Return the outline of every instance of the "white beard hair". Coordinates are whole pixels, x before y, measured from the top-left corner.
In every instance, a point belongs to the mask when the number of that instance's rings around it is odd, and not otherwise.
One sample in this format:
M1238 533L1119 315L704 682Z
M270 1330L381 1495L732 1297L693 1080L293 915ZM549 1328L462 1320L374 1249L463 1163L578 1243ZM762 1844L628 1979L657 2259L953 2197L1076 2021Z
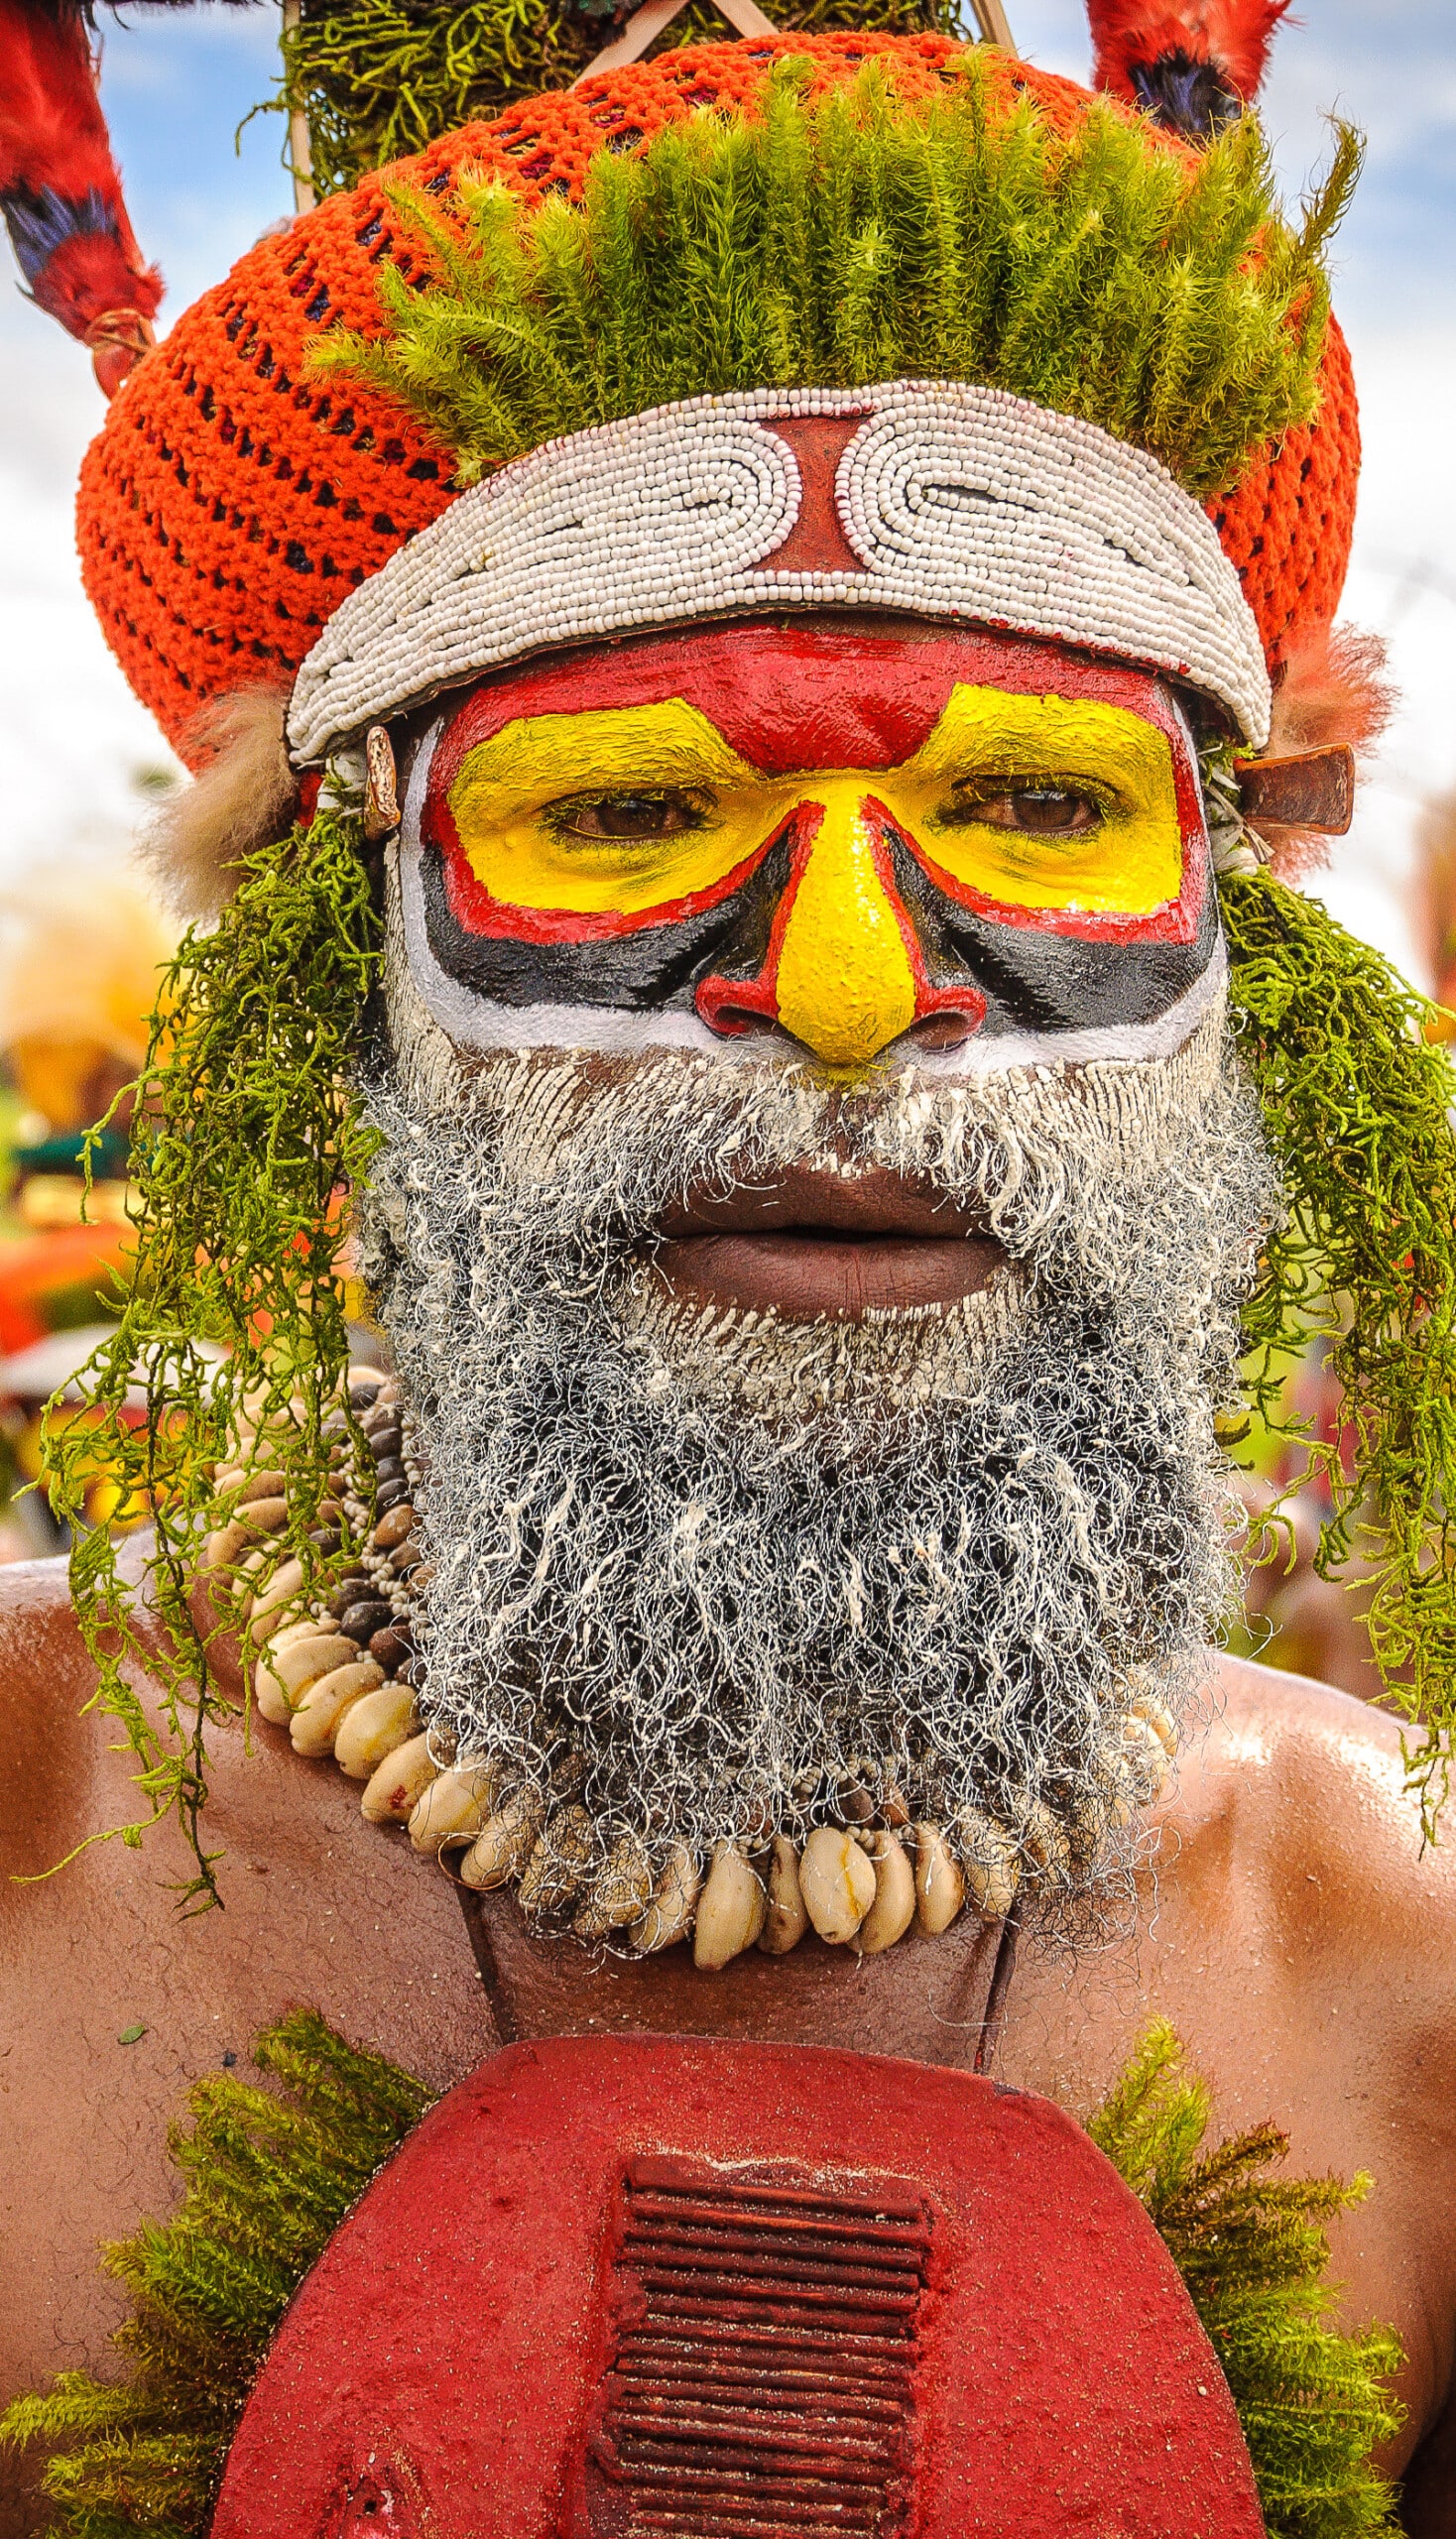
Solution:
M926 1081L907 1071L846 1095L784 1056L726 1066L680 1051L608 1062L550 1050L459 1062L393 964L394 1065L370 1100L384 1142L359 1209L364 1267L416 1414L425 1469L419 1522L433 1562L424 1715L464 1760L490 1756L539 1786L572 1754L600 1856L631 1835L658 1870L676 1841L704 1859L718 1838L805 1837L852 1776L953 1831L984 1813L1010 1832L1047 1906L1126 1877L1133 1847L1124 1710L1141 1686L1177 1711L1206 1675L1202 1652L1230 1598L1232 1496L1213 1421L1237 1397L1238 1304L1279 1198L1257 1112L1218 1011L1174 1058ZM981 1208L1015 1267L986 1296L945 1312L803 1325L667 1306L639 1250L666 1207L693 1188L743 1186L833 1151L841 1168L891 1165Z

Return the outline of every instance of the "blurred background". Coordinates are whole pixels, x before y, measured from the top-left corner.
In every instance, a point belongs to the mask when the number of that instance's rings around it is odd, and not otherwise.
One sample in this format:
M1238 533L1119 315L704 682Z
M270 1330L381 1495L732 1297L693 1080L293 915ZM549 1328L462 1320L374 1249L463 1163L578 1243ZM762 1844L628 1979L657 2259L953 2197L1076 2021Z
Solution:
M70 526L73 481L102 406L84 350L27 302L0 256L0 1154L10 1156L0 1247L0 1493L33 1468L36 1387L62 1381L100 1318L98 1298L122 1241L119 1180L82 1229L73 1166L75 1136L136 1065L144 976L169 947L166 929L127 871L128 841L147 804L179 780L175 763L109 658L80 588ZM1364 182L1336 246L1336 306L1351 342L1362 401L1366 463L1345 617L1386 637L1400 703L1350 835L1312 886L1344 923L1382 947L1419 988L1456 1004L1456 488L1450 417L1456 405L1456 38L1448 0L1310 0L1276 35L1263 115L1289 195L1328 158L1332 111L1356 121L1369 141ZM101 98L141 246L167 277L159 332L293 204L280 114L249 114L275 87L279 13L274 0L104 15ZM1356 1599L1313 1579L1307 1559L1319 1510L1299 1513L1300 1556L1290 1574L1262 1572L1253 1600L1279 1628L1271 1655L1369 1690ZM1085 79L1090 56L1080 0L1007 0L1017 48L1040 65ZM43 1504L31 1493L0 1513L0 1557L55 1547ZM1329 1425L1316 1363L1299 1375L1311 1416Z

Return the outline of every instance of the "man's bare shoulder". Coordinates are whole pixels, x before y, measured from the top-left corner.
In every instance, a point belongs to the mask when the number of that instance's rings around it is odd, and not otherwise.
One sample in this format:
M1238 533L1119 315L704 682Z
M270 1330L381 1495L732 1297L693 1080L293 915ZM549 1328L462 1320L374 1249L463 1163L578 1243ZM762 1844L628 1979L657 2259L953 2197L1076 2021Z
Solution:
M1416 2027L1437 2051L1442 2068L1456 2081L1456 1825L1427 1841L1407 1759L1420 1736L1392 1716L1328 1686L1256 1663L1225 1657L1218 1661L1206 1731L1191 1737L1166 1822L1189 1842L1192 1854L1217 1852L1241 1899L1261 1898L1252 1926L1304 1973L1337 1975L1346 2000L1363 1995L1383 2024L1399 2017L1409 2046Z
M12 1790L24 1793L24 1802L0 1809L0 1870L12 1878L49 1868L63 1851L95 1829L99 1784L115 1780L119 1726L93 1702L97 1675L72 1607L67 1561L63 1557L10 1564L0 1569L0 1719L12 1771ZM144 1558L139 1545L126 1545L119 1565L129 1584L135 1584Z
M84 1709L94 1688L94 1672L74 1617L64 1558L11 1564L0 1570L0 1716L9 1759L11 1791L24 1799L0 1810L0 1859L11 1877L42 1869L55 1860L57 1842L72 1818L79 1825L86 1811L101 1724Z

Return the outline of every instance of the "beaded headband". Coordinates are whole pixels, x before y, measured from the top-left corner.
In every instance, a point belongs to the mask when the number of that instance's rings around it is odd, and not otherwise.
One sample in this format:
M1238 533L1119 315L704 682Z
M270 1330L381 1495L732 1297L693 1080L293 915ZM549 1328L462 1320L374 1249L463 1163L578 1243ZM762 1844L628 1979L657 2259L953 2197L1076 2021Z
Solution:
M1162 669L1222 702L1253 749L1268 741L1271 693L1261 637L1235 572L1203 508L1153 456L1088 423L985 387L956 383L897 382L847 390L772 389L690 399L549 441L461 495L337 609L299 670L288 725L296 764L318 763L345 740L478 674L541 651L649 627L784 607L878 609L968 620L1065 642Z

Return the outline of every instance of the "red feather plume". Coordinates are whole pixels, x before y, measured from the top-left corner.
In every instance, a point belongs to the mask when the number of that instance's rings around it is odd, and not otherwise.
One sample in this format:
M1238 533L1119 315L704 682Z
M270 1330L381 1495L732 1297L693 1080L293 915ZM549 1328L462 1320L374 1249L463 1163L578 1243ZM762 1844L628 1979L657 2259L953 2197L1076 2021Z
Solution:
M101 385L110 393L147 343L162 291L160 274L145 265L129 221L97 92L86 27L76 0L0 0L0 207L25 281L38 303L92 348Z
M1201 70L1204 96L1220 92L1226 101L1222 111L1214 105L1203 135L1258 96L1273 33L1289 6L1289 0L1088 0L1088 15L1094 43L1094 84L1129 102L1144 105L1162 119L1192 129L1187 113L1178 111L1179 72L1185 92Z

